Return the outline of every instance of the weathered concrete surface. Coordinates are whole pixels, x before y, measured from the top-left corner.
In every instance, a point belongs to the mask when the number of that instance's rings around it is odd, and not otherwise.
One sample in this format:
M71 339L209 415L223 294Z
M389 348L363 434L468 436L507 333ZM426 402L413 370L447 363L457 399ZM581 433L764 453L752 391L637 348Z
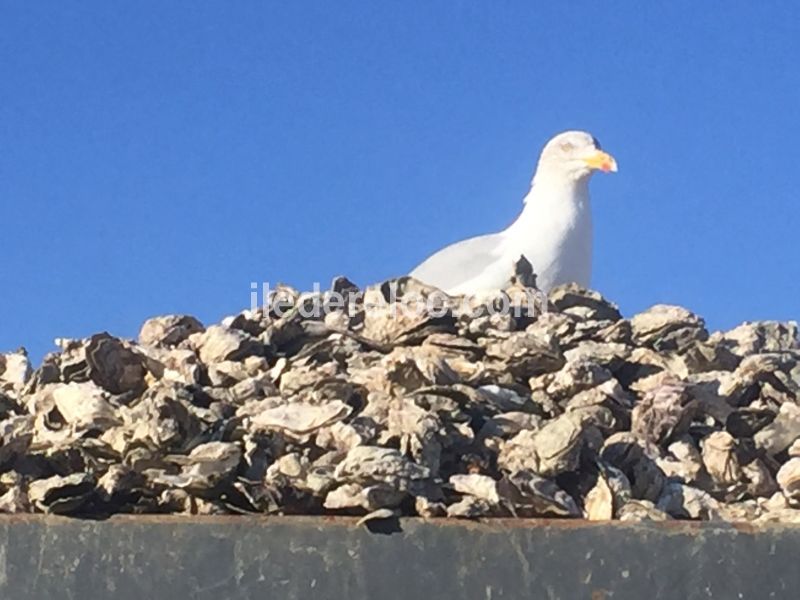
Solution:
M143 599L283 599L392 600L539 599L587 600L736 599L795 599L800 597L800 526L737 527L711 524L601 524L561 521L493 521L489 523L403 521L395 533L372 533L349 519L287 517L283 518L213 517L191 519L175 517L117 517L107 521L87 521L35 516L0 518L0 598L18 600L55 598L136 600Z

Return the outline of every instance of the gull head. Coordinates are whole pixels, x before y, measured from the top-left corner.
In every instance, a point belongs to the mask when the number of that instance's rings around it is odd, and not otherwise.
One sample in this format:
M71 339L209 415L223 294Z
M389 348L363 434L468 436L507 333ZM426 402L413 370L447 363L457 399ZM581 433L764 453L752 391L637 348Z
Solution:
M615 159L609 154L602 150L600 144L591 134L581 131L566 131L555 136L546 144L541 154L537 168L537 176L545 174L558 177L565 177L575 180L585 180L598 170L605 172L617 172L617 165Z

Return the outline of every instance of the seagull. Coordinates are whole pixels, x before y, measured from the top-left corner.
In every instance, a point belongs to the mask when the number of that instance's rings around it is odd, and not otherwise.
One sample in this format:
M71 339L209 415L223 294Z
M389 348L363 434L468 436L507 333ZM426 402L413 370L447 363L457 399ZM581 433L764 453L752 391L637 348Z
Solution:
M539 289L546 292L558 285L573 282L588 288L591 280L593 230L588 184L594 171L617 172L617 164L612 156L601 149L599 142L591 134L581 131L566 131L555 136L544 146L521 214L508 228L500 232L475 237L452 244L432 255L410 273L411 277L453 295L478 293L505 288L514 264L522 255L532 264Z

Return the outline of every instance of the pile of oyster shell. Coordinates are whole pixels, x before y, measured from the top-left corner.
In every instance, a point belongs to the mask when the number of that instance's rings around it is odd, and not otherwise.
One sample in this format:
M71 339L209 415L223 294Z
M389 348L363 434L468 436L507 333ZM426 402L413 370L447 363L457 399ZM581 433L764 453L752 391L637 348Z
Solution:
M430 299L436 291L406 277L365 289L356 303L338 307L328 301L333 293L355 288L341 277L327 293L303 294L284 286L274 292L267 307L246 311L207 328L192 316L163 316L145 322L136 342L101 333L84 340L58 340L60 348L33 371L23 350L0 356L0 512L44 512L100 517L117 513L245 513L449 517L549 517L636 520L800 521L800 350L797 323L755 322L709 336L702 319L681 307L658 305L627 320L601 295L571 285L555 289L538 311L518 303L526 280L470 302L438 294L437 301L421 310L396 311L407 298ZM499 305L517 307L516 311L494 310ZM307 310L314 302L324 313Z

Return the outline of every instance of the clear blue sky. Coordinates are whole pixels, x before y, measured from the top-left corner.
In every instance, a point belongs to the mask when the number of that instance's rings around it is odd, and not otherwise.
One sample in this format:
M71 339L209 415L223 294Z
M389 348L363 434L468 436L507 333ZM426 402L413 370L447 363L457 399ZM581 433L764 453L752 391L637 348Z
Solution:
M25 345L37 360L52 347L52 338L84 336L102 330L133 337L144 318L163 313L190 313L209 323L248 306L251 281L283 281L303 288L343 273L362 285L403 273L443 244L505 227L518 214L540 147L553 133L570 128L588 129L617 157L621 172L592 181L596 230L594 286L631 314L657 302L680 303L702 314L713 328L729 328L744 320L800 318L800 243L798 236L800 150L800 9L796 2L481 2L454 2L194 2L2 2L0 13L0 351Z

